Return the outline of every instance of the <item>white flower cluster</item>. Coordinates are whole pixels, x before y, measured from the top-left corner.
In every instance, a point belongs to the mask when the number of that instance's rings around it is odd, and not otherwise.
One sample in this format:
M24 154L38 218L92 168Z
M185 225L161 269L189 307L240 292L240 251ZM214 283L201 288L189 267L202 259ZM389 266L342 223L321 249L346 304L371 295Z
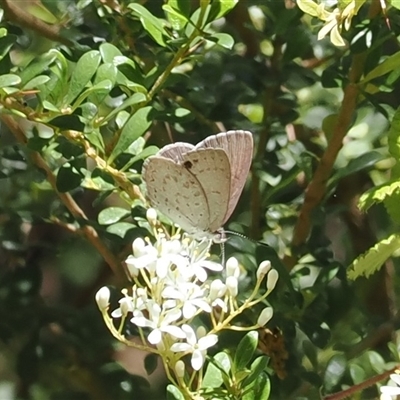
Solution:
M273 269L268 261L262 262L257 272L257 283L251 295L240 306L237 301L240 267L235 257L227 260L225 268L220 264L208 259L211 242L207 240L198 242L186 236L167 238L164 233L156 232L156 241L153 245L149 240L138 238L132 244L133 254L127 258L126 263L134 284L130 290L123 289L123 296L119 301L119 307L108 314L110 291L105 286L97 292L96 299L99 307L109 328L118 339L128 344L121 331L127 317L138 329L145 348L159 354L169 366L173 366L177 379L183 376L184 366L181 357L190 354L193 371L198 371L203 367L207 349L217 343L217 333L224 329L244 328L234 326L231 321L244 310L265 299L275 286L279 274ZM262 310L255 326L246 328L246 330L255 329L265 325L272 317L273 312L271 307L267 307ZM203 313L209 314L211 329L208 333L195 317ZM258 295L261 283L267 275L266 290L262 296ZM114 326L113 320L121 320L119 331ZM192 328L197 325L197 329Z

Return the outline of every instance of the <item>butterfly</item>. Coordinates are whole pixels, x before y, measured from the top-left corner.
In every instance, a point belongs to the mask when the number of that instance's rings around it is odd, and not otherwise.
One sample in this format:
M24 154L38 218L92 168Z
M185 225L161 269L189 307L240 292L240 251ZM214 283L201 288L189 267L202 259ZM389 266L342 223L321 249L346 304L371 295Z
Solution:
M195 145L179 142L165 146L155 155L148 158L143 164L142 175L147 188L147 196L152 207L160 211L195 239L201 239L205 238L217 240L223 237L223 226L234 211L244 186L251 164L253 149L253 140L251 132L242 130L229 130L209 137Z

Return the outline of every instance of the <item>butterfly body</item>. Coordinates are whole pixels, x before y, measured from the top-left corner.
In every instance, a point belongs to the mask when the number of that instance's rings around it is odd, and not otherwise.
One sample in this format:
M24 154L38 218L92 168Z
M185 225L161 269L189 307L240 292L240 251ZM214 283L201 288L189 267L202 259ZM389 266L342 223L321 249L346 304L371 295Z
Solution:
M207 138L194 146L187 143L176 143L165 146L154 156L148 158L143 165L143 178L147 187L147 195L152 206L156 208L191 235L198 239L220 236L220 230L232 213L240 197L251 163L253 148L253 141L251 132L241 130L224 132Z

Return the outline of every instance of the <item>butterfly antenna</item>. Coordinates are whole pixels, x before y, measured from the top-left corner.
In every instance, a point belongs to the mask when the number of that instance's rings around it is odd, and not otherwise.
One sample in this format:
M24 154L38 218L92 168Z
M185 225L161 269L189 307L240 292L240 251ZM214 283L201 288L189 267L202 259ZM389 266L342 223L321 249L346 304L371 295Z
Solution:
M220 244L221 252L222 266L226 267L225 266L225 243L223 240Z
M233 231L226 231L225 229L224 233L226 233L248 240L254 244L263 246L269 248L271 248L272 247L268 244L258 240L253 239L243 234Z

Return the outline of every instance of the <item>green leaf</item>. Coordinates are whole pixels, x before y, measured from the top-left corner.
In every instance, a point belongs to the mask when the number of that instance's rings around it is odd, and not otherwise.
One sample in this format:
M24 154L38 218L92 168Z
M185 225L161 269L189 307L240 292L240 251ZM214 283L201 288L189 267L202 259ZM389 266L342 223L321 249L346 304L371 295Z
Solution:
M0 61L4 59L5 56L9 54L9 52L14 44L17 40L17 36L15 35L6 35L8 36L1 37L0 40Z
M190 2L186 0L168 0L168 5L185 17L189 17L190 16L191 8L191 2Z
M116 157L127 149L130 145L134 141L145 133L150 126L152 122L149 117L152 107L148 106L138 110L137 112L133 114L125 124L121 132L119 139L110 156L108 162L111 163Z
M185 397L179 389L175 386L170 384L170 385L167 386L167 400L185 400Z
M251 331L246 334L239 343L235 353L234 364L235 371L237 372L245 370L248 364L252 358L257 347L258 341L258 333L255 331Z
M364 84L376 78L391 72L397 69L400 63L400 51L398 51L398 52L388 57L375 68L366 75L364 79L362 79L360 83Z
M140 160L144 160L150 156L155 155L159 150L160 149L156 146L149 146L129 160L129 161L125 166L124 164L123 170L125 171L132 165L136 162Z
M250 368L250 373L246 379L245 379L242 384L244 388L245 387L249 385L256 380L259 375L264 372L267 366L269 358L265 356L261 356L256 359L253 362Z
M166 45L163 35L168 36L164 28L164 22L153 15L144 7L141 5L136 3L132 3L127 6L132 10L133 14L138 17L143 27L150 36L161 46L165 47Z
M184 28L188 22L188 19L176 10L169 4L166 4L162 6L163 9L167 14L168 19L173 29L178 30L178 31Z
M393 253L399 249L400 245L400 236L395 234L384 239L379 242L365 253L357 258L351 265L347 273L348 279L354 280L360 276L365 276L367 277L377 271L383 264Z
M117 79L118 69L111 63L107 63L100 65L100 66L97 71L96 74L94 81L94 85L107 80L111 82L111 89L115 84ZM107 95L109 92L108 90Z
M217 44L229 50L233 48L235 42L232 36L228 34L224 33L214 33L211 38L208 38L209 40L216 41Z
M395 8L399 10L400 10L400 0L391 0L390 4Z
M246 388L246 393L242 396L242 400L261 400L259 399L267 400L269 399L271 388L270 381L268 377L265 372L258 375L252 385L250 385L250 388Z
M216 388L221 386L224 381L223 376L228 376L231 368L231 362L229 356L224 352L220 352L215 355L210 361L207 367L202 383L202 388Z
M104 209L99 213L98 218L98 223L101 225L108 225L113 224L130 215L130 211L126 209L118 207L111 207Z
M346 371L346 357L342 354L335 354L329 359L324 378L325 386L330 389L337 385L340 380L343 376Z
M39 87L37 86L47 83L50 79L50 77L46 75L41 75L37 76L25 84L22 89L25 90L35 89Z
M109 233L113 234L122 238L124 238L127 232L132 229L137 228L134 224L126 222L118 222L116 223L108 226L106 230Z
M364 154L357 158L351 160L346 166L339 169L337 171L332 178L332 182L336 182L345 177L360 171L373 167L377 162L382 160L384 157L382 154L376 151L371 151Z
M393 156L396 161L396 163L400 163L400 106L396 111L392 119L390 128L388 134L388 141L389 153Z
M146 101L147 97L142 93L135 93L127 99L119 106L112 111L107 117L107 120L111 120L116 115L127 108L133 105L135 105Z
M207 21L211 22L222 17L235 7L239 0L214 0L211 4L211 6Z
M365 193L360 197L359 203L359 207L365 211L369 209L372 205L376 203L383 202L387 197L392 195L400 190L400 180L396 180L391 182L372 188Z
M69 163L65 163L58 171L56 181L56 186L58 191L62 193L68 192L80 186L82 180L82 176L79 172L74 166Z
M123 55L119 49L113 45L109 43L104 43L100 45L99 50L104 63L113 63L115 57Z
M69 83L68 91L64 99L64 105L69 106L77 97L84 89L96 72L100 64L101 58L99 51L94 50L86 53L79 59L72 74L71 79Z
M3 89L6 87L11 86L19 85L21 83L21 79L20 76L13 74L3 74L5 75L0 75L0 88Z
M48 70L49 65L53 63L57 57L57 53L52 51L51 51L34 60L25 68L23 70L20 74L21 79L24 86L35 77L40 74L43 74L44 71Z
M396 190L398 191L394 191L392 195L385 198L384 203L386 209L389 215L394 222L398 224L400 223L400 206L399 208L400 200L400 190Z

